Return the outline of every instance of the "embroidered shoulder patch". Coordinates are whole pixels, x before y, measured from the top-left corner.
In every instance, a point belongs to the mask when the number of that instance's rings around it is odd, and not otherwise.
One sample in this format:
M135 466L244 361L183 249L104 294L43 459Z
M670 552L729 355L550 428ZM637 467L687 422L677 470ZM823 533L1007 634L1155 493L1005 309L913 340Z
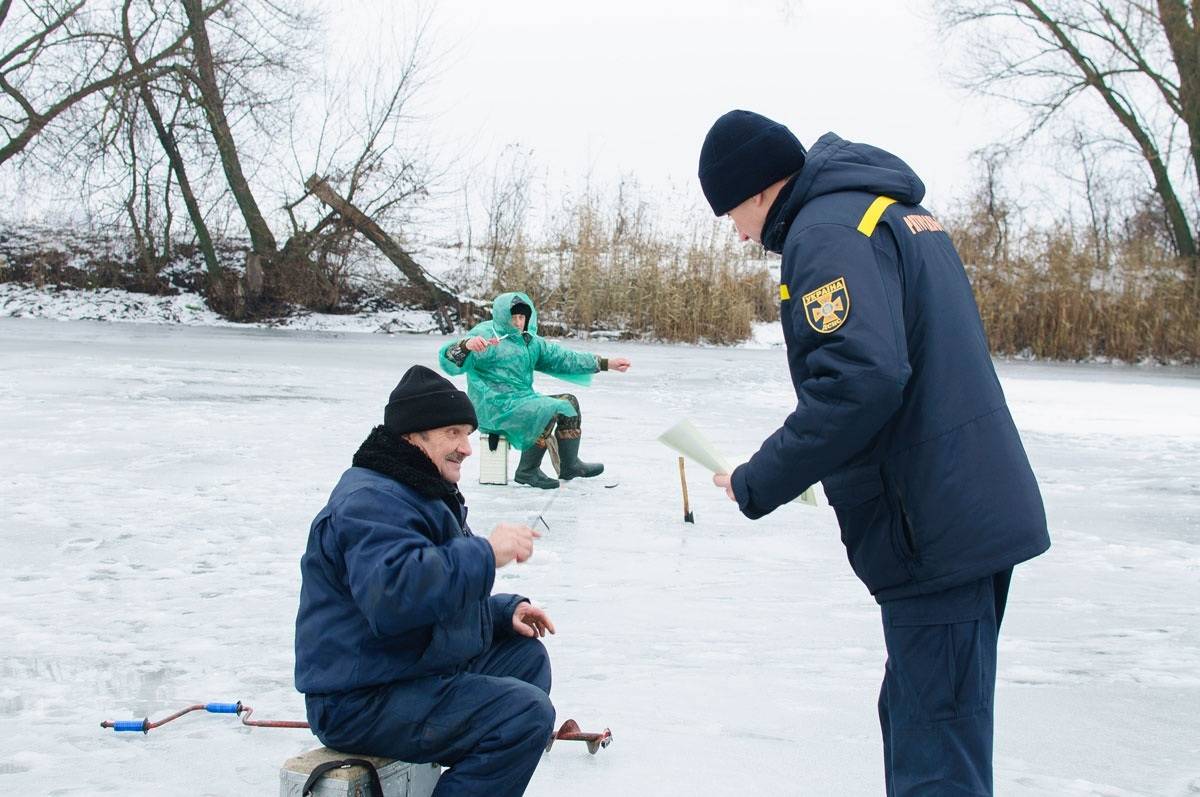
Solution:
M828 334L841 327L848 316L850 301L847 287L844 278L840 277L806 294L802 298L806 320L817 333Z

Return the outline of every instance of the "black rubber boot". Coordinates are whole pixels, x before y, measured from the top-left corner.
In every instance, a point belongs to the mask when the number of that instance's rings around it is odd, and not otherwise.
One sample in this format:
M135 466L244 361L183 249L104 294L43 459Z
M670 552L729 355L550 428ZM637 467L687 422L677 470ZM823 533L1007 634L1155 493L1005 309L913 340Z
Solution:
M541 472L540 466L547 449L533 445L523 451L513 481L542 489L553 489L559 487L559 481L551 478Z
M599 463L589 463L581 461L578 456L580 441L579 437L572 439L559 439L558 443L560 462L560 479L569 480L576 477L592 477L600 475L604 470L604 465Z

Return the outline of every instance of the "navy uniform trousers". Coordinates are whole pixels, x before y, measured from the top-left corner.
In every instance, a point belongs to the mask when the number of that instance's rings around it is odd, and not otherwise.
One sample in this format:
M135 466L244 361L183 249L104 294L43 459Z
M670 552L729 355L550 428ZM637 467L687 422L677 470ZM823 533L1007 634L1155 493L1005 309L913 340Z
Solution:
M324 745L346 753L377 755L419 763L437 762L451 767L439 780L434 796L468 795L504 797L522 795L552 735L555 713L548 696L551 684L550 660L540 640L513 636L494 645L459 673L424 677L345 693L307 696L309 722Z
M997 642L1012 573L1012 569L936 594L914 596L880 604L888 657L878 703L884 748L886 793L888 797L992 795L993 702L996 674Z

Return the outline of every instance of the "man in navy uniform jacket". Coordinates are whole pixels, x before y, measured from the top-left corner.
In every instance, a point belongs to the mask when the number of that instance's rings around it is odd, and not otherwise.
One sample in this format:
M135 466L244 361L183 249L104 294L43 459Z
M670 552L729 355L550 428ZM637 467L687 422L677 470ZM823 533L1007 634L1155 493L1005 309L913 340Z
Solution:
M471 400L444 378L424 366L412 366L392 392L383 419L363 443L311 527L301 564L302 586L296 628L296 687L305 694L309 726L324 744L339 751L450 765L438 784L435 795L521 795L553 733L554 710L548 698L552 678L547 653L538 638L555 629L548 615L519 595L491 594L496 568L531 557L536 532L526 526L502 523L485 539L472 534L466 523L467 509L456 486L477 422Z
M781 255L781 319L797 406L747 463L714 478L749 519L765 516L819 480L836 512L851 566L881 606L887 659L878 705L883 737L887 794L991 795L993 714L997 638L1014 565L1047 551L1049 539L1041 496L995 372L970 284L952 242L936 219L920 206L925 185L903 161L885 151L825 134L808 153L788 128L756 113L736 109L720 117L708 132L700 153L699 182L716 216L729 215L741 236Z

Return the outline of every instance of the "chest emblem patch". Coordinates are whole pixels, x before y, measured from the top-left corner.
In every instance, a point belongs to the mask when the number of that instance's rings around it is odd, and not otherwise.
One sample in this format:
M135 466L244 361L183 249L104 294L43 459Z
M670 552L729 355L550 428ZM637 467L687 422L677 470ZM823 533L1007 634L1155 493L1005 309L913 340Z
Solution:
M842 326L848 316L850 299L844 278L839 278L805 294L802 298L806 319L811 327L818 333L829 334Z

